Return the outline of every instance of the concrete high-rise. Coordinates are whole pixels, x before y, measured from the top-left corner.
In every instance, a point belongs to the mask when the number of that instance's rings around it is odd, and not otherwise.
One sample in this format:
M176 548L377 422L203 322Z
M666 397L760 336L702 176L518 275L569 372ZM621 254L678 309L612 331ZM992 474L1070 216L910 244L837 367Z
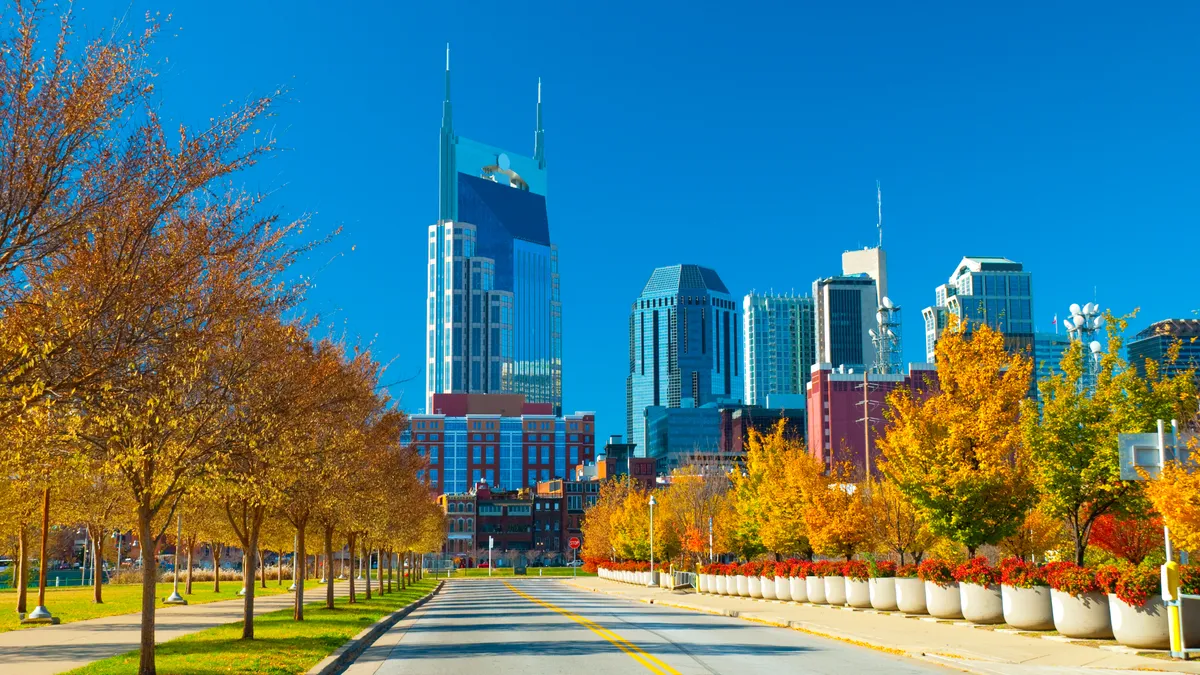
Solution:
M550 239L546 201L547 189L540 81L538 85L534 151L531 158L465 138L454 133L450 97L450 62L447 48L443 110L440 137L439 209L437 222L429 227L427 316L426 413L434 415L433 396L440 393L510 393L523 395L530 404L550 403L554 415L562 414L562 319L557 252Z
M743 344L744 362L743 376L745 384L744 403L766 407L768 396L804 394L811 367L816 361L814 310L814 302L812 297L750 293L743 298L744 328Z
M876 281L865 273L817 279L813 284L816 362L859 371L869 369L874 365L875 351L869 332L875 325L879 299Z
M727 288L713 269L686 264L656 269L632 307L629 323L629 373L627 379L627 438L646 452L645 409L652 406L671 408L697 407L723 400L740 399L743 392L740 349L741 337L740 313Z
M935 290L935 305L924 309L926 358L929 363L935 363L935 343L946 328L951 315L966 323L967 332L977 325L985 324L1003 334L1006 347L1011 351L1029 354L1034 345L1032 284L1031 273L1023 270L1023 264L999 257L967 256L960 262L946 284L939 285Z

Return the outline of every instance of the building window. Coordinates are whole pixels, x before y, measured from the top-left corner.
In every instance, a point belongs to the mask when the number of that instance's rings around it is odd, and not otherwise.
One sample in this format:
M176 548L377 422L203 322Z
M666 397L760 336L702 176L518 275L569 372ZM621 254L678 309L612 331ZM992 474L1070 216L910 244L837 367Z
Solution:
M537 464L537 448L531 445L528 449L528 464Z
M430 448L430 453L429 457L431 462L436 463L439 461L439 447L434 446Z
M495 461L494 452L494 447L489 445L486 449L486 463L492 463Z
M472 459L473 463L481 463L481 450L480 446L472 446Z

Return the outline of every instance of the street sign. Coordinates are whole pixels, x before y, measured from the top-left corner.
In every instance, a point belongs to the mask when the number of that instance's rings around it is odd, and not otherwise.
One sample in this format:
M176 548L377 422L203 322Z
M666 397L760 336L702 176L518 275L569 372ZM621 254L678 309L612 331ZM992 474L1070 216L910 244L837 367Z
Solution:
M493 536L489 536L488 546L489 550L493 548L494 544Z
M572 536L569 540L569 547L572 549L576 549L580 548L581 544L579 537Z

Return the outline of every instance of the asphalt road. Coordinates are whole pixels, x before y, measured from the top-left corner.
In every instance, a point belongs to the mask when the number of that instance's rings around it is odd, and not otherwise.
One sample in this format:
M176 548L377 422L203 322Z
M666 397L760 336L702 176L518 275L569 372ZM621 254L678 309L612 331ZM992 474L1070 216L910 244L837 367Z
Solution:
M448 673L486 673L490 675L580 675L626 673L666 675L737 675L801 673L857 674L862 673L914 674L955 672L913 660L781 628L755 624L748 621L638 603L600 594L583 592L549 580L450 581L436 597L391 629L349 669L350 675L444 675Z

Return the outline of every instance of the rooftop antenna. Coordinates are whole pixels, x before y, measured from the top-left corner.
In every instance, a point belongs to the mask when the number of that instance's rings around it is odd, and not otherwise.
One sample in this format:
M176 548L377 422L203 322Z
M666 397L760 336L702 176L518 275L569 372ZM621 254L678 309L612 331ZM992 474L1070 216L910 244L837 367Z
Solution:
M878 216L877 224L879 247L882 248L882 202L880 182L876 180L877 188L877 218Z

